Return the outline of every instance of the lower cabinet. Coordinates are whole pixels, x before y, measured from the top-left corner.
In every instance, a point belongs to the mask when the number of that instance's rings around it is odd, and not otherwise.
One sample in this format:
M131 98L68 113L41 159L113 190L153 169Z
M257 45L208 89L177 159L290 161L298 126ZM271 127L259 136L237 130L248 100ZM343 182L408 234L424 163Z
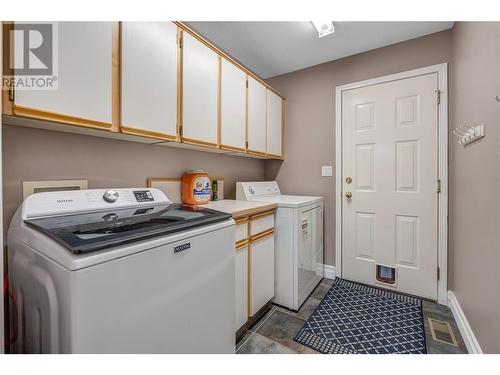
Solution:
M236 245L235 264L235 279L236 283L235 287L236 293L236 326L238 330L242 326L248 321L248 256L249 252L248 241L244 241L241 245Z
M235 237L235 258L236 322L236 330L238 335L242 334L252 319L274 296L275 263L274 240L274 211L268 211L235 219L236 224Z
M274 262L275 257L274 246L274 233L272 229L270 232L264 234L260 237L251 240L249 248L250 270L250 283L249 287L250 301L250 305L249 316L252 317L274 297L274 273L275 269Z

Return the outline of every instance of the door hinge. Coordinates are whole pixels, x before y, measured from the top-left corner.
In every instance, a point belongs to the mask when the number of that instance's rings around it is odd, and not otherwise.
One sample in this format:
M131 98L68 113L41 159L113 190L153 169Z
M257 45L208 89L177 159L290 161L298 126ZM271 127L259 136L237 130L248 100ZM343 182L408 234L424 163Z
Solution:
M439 178L437 181L437 193L441 193L441 181Z
M248 141L247 142L246 140L245 145L248 150Z
M179 33L177 41L179 48L182 48L183 46L183 42L182 33Z
M12 102L14 102L15 97L14 96L14 88L11 86L9 89L9 100Z
M437 100L437 104L439 105L441 101L441 92L438 88L438 90L436 90Z
M181 136L182 138L183 134L183 127L181 124L179 127L179 136Z
M439 282L440 278L440 269L441 268L437 267L437 279Z
M248 78L246 81L246 88L248 88Z

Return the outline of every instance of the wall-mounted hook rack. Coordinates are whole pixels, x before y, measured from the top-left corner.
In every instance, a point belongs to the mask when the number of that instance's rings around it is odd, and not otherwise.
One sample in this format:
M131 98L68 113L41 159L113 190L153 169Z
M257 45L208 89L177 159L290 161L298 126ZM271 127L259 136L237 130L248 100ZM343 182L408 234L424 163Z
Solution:
M454 135L458 137L458 143L463 146L471 143L485 136L484 127L485 129L485 124L474 126L469 126L465 122L453 131Z

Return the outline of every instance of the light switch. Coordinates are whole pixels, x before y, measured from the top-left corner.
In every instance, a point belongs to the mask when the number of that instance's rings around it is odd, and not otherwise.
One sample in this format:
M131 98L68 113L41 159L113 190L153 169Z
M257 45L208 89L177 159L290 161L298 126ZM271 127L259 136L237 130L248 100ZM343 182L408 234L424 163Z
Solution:
M329 165L331 166L322 166L321 169L321 175L326 177L333 176L333 166Z

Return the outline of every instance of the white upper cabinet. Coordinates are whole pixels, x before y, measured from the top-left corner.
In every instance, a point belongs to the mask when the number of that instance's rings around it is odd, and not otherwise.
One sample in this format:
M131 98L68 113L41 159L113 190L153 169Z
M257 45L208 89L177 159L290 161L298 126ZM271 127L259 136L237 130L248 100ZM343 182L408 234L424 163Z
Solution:
M121 121L122 131L146 135L166 139L175 139L177 135L177 26L171 22L123 22L121 38L122 47L121 84Z
M261 153L266 153L266 87L250 76L248 78L248 150Z
M221 146L231 147L239 149L245 149L246 137L246 73L231 63L222 58L221 63Z
M58 40L54 64L56 68L58 89L52 90L15 90L14 114L18 115L96 127L111 127L112 115L112 32L113 24L109 22L58 22L55 34ZM21 49L23 37L14 39L14 50ZM16 66L21 62L17 61Z
M183 65L182 72L183 76L182 105L183 131L182 133L183 139L209 145L217 145L218 141L217 110L218 82L218 55L211 49L185 31L183 34Z
M267 92L267 152L269 155L281 157L282 155L282 108L283 102L282 98L275 94L275 93L268 89Z

